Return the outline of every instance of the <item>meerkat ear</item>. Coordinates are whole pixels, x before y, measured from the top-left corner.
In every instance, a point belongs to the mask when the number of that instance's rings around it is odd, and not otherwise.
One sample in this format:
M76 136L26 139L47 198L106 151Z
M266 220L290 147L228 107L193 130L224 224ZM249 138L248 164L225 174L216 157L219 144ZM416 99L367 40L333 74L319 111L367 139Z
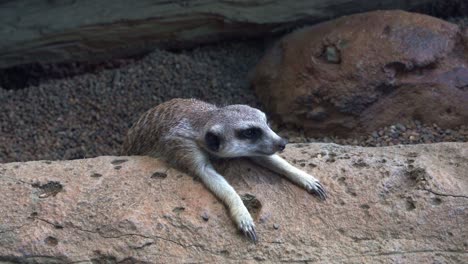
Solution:
M212 151L215 152L219 151L221 140L219 136L214 133L210 131L208 131L205 135L205 143L207 148Z

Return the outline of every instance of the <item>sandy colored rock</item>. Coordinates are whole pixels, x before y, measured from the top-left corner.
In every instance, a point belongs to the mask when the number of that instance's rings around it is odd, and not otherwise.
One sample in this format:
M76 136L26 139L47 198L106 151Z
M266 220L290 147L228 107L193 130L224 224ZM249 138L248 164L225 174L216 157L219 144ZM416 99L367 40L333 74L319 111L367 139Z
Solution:
M88 262L133 263L211 262L222 263L267 261L272 262L375 263L466 263L468 259L468 173L468 143L443 143L439 144L401 146L378 148L344 147L332 144L292 144L281 155L294 164L318 177L328 190L330 198L324 203L279 176L245 161L233 161L230 165L219 168L240 194L246 197L253 195L258 200L252 208L260 240L256 245L243 238L229 218L225 207L199 182L184 174L169 168L157 160L146 157L107 157L69 161L41 161L0 164L0 261L16 263L27 260L42 263Z
M429 16L401 11L376 11L341 18L298 30L286 36L274 45L258 64L252 76L252 84L264 105L285 123L303 127L312 135L334 134L344 136L354 135L365 132L371 132L377 128L416 119L429 124L436 123L445 128L452 128L468 123L468 52L466 39L457 25Z

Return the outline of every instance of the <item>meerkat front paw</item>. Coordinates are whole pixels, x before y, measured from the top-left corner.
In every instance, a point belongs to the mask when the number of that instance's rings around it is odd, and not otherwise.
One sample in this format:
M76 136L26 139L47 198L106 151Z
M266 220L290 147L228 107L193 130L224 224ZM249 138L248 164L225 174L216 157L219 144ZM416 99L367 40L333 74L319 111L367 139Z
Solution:
M255 226L253 220L249 219L251 220L244 220L239 224L239 228L243 233L246 236L251 240L254 242L257 242L257 235L255 230Z
M255 230L255 226L254 222L247 209L245 208L242 213L234 214L234 221L237 223L238 227L243 234L255 243L257 240L257 235Z
M309 193L317 195L321 200L326 200L327 196L326 192L324 188L319 181L312 177L313 176L308 176L306 180L305 187L306 189Z

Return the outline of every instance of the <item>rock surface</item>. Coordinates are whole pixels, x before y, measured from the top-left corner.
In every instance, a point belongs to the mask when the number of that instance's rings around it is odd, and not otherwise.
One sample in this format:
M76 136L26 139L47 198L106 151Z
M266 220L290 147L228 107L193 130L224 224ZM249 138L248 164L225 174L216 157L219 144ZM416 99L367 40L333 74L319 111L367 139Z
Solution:
M344 136L354 135L365 132L372 132L378 128L401 122L405 123L415 119L428 124L435 123L444 128L452 128L468 123L468 45L465 33L456 25L429 16L401 11L376 11L341 18L298 30L284 37L267 53L257 66L252 76L252 84L261 100L270 111L277 114L284 123L303 127L312 135L334 134Z
M442 143L378 148L344 147L332 144L292 144L281 155L297 166L317 176L328 190L329 200L322 202L279 176L245 161L232 161L228 167L222 165L219 169L241 195L252 194L258 201L251 208L256 221L260 241L255 245L242 237L231 222L223 205L197 181L173 169L168 168L160 161L146 157L100 157L91 159L68 161L41 161L0 164L0 261L8 263L69 263L170 263L175 261L192 262L281 262L369 263L468 263L468 257L468 143Z
M398 1L388 0L377 1L339 0L314 0L278 1L239 0L219 1L209 0L187 1L141 0L136 4L123 0L79 1L18 0L14 1L0 1L0 68L29 63L46 63L76 60L100 60L137 54L151 50L158 46L173 47L177 46L188 47L198 44L235 38L256 37L284 31L300 24L328 19L342 15L378 9L387 9L391 8L408 9L436 2L439 0Z

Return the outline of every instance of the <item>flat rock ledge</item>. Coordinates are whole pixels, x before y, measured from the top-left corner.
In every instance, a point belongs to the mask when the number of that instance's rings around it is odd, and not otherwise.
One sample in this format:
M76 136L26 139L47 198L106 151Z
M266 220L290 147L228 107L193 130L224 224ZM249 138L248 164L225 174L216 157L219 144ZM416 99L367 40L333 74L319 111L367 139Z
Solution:
M319 178L329 193L329 199L323 202L279 176L244 160L235 160L218 168L244 198L256 221L259 243L251 243L238 232L229 217L226 208L197 180L167 166L163 162L147 157L100 157L89 159L66 161L40 161L0 164L0 263L147 263L202 262L230 263L234 262L369 263L468 263L468 143L440 143L425 145L412 145L375 148L350 147L331 144L291 144L281 155L294 164Z

